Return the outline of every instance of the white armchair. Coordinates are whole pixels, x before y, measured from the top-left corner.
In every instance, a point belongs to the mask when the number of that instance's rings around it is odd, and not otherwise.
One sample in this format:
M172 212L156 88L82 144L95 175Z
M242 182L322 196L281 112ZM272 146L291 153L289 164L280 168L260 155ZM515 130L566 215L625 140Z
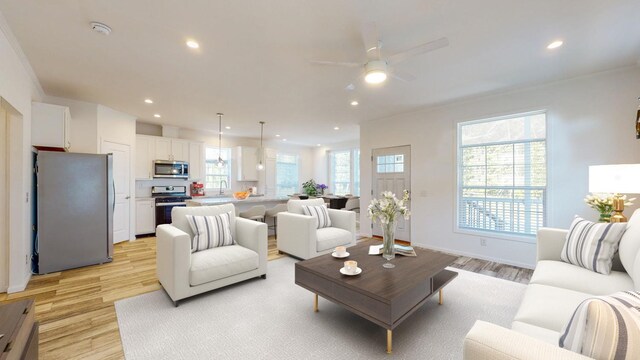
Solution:
M173 207L172 212L172 224L161 225L157 227L157 275L161 284L173 302L176 307L179 300L252 278L259 277L266 278L267 268L267 224L235 217L235 208L232 203L218 206L192 207ZM231 234L237 245L219 247L197 252L191 254L191 240L194 235L186 219L186 215L210 216L222 214L231 212L230 220Z
M278 251L303 259L307 259L331 252L337 246L352 246L356 244L356 213L351 211L328 209L332 227L317 229L317 218L303 214L302 205L315 206L324 204L323 199L311 199L309 200L288 200L288 212L278 213L277 244Z

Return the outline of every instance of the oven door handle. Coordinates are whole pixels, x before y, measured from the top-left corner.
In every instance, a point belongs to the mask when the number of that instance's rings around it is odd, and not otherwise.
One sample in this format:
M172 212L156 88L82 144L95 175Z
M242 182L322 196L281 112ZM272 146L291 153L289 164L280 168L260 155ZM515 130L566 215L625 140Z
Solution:
M156 203L156 207L174 206L179 206L183 205L186 206L186 202L172 202L168 203Z

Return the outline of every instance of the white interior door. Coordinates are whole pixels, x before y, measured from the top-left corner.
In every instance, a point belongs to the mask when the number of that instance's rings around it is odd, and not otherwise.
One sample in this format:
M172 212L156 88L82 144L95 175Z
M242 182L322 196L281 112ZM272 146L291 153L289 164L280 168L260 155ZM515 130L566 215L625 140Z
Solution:
M8 285L8 265L9 243L8 218L8 201L9 203L8 190L9 185L8 176L9 173L7 165L9 147L8 146L8 127L7 114L0 101L0 168L2 172L0 174L0 293L7 291Z
M404 190L411 191L410 154L410 146L400 146L398 147L384 148L372 150L372 198L379 198L381 193L385 191L391 191L400 199ZM397 226L395 236L397 240L411 241L410 232L410 220L405 220L400 216L397 222ZM378 223L373 225L372 231L373 235L382 236L382 232ZM408 205L410 208L410 201Z
M130 170L131 157L130 146L128 145L103 140L102 145L102 153L109 153L113 154L113 177L115 188L115 207L113 217L113 239L114 243L129 240L130 236L130 203L131 199L130 184L131 177Z

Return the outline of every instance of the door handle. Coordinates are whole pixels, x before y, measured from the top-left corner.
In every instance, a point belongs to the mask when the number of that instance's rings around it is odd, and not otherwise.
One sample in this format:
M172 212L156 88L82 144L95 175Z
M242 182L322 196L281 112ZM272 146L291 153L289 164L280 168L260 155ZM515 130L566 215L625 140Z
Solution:
M125 199L130 199L130 196L126 196Z

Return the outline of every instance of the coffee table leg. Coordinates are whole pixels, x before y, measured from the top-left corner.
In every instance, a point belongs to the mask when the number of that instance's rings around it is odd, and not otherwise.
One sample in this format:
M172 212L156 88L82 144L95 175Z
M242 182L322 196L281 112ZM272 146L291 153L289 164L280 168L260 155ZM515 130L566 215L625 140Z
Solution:
M314 312L318 312L319 311L318 306L318 294L314 294Z
M393 353L392 352L392 330L387 329L387 348L386 352L389 354Z
M439 300L438 304L441 305L443 304L443 289L440 289L439 292Z

